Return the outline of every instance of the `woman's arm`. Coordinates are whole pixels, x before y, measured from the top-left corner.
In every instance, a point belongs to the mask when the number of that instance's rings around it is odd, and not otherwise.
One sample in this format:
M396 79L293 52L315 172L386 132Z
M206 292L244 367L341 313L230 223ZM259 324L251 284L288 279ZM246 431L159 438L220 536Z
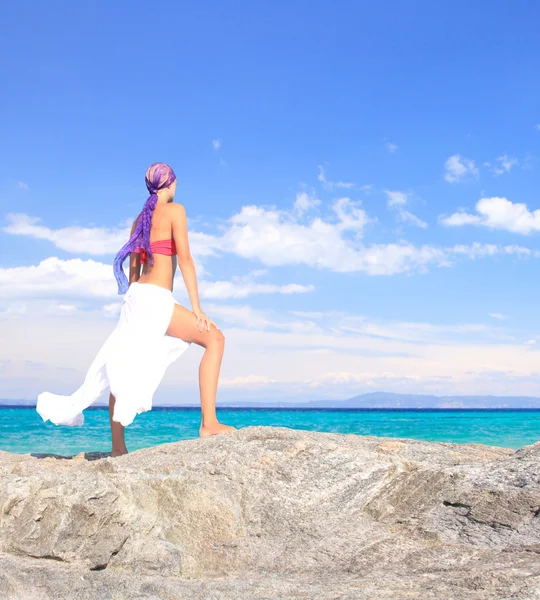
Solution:
M173 237L177 248L178 264L184 280L192 307L193 312L197 313L200 312L200 307L195 266L190 252L188 238L187 219L184 207L179 204L171 204L173 210L172 227Z
M130 284L139 280L140 276L141 265L140 260L140 254L132 252L130 253L129 274L129 284ZM137 218L133 224L130 235L131 238L135 230L137 223Z

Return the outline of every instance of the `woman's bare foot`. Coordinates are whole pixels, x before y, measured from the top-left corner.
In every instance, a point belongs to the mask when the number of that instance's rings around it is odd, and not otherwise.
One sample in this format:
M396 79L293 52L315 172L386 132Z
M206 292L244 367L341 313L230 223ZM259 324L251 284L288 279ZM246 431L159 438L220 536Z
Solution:
M111 457L115 457L123 455L128 453L128 451L126 447L125 446L122 448L117 449L113 448L111 452Z
M210 425L201 425L200 430L199 428L200 437L207 437L218 434L229 433L236 430L236 427L225 425L217 422Z

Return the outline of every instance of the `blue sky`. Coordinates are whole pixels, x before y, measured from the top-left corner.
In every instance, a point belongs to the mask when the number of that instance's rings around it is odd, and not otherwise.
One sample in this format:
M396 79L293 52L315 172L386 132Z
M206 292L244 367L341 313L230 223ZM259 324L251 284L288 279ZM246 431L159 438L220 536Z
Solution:
M185 205L199 274L203 309L224 329L228 343L219 398L338 398L375 390L439 393L539 394L538 344L540 326L537 315L540 215L537 211L540 164L540 88L537 29L540 9L534 2L366 2L164 2L14 3L4 9L1 61L7 91L2 94L0 167L0 398L33 398L44 386L68 393L83 376L90 359L113 326L118 303L109 264L145 198L144 171L155 160L170 162L178 174L177 200ZM158 401L194 401L199 351L172 367ZM176 296L187 301L179 279Z

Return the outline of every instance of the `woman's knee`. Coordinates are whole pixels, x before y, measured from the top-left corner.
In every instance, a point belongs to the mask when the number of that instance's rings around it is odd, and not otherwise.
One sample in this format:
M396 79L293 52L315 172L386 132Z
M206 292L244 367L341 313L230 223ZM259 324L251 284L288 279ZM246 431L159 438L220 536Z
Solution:
M199 339L195 340L197 343L207 350L210 350L216 352L223 352L224 346L224 336L220 330L212 326L210 331L205 331Z
M224 346L225 340L224 333L223 335L222 331L213 326L212 326L211 330L210 334L211 332L212 343L219 346Z
M218 349L222 349L224 345L225 339L223 333L218 329L212 325L209 332L205 332L205 336L204 345L207 348Z

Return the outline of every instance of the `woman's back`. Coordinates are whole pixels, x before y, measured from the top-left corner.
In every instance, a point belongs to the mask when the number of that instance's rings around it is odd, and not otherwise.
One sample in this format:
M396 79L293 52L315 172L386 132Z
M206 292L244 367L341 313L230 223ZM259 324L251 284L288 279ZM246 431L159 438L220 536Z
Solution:
M158 202L152 214L152 223L150 233L150 241L153 259L153 265L150 264L148 260L142 265L143 268L139 283L149 283L172 290L173 288L173 280L177 265L177 260L174 241L172 219L173 219L176 207L171 203L166 202L162 203ZM135 254L131 259L131 265L138 268L142 261L140 255ZM162 254L160 248L166 248L166 254ZM166 242L163 244L156 244L156 242ZM136 228L136 220L133 227ZM173 250L169 253L171 246ZM172 244L166 243L172 241Z

